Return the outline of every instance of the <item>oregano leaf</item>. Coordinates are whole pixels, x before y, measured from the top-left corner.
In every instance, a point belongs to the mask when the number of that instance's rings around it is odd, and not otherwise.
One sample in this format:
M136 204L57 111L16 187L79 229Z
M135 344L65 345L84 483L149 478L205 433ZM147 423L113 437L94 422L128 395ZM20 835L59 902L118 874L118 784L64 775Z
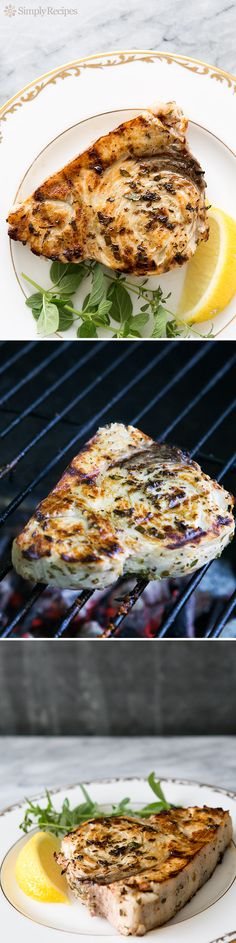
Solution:
M48 336L56 332L58 328L59 324L59 312L57 306L49 301L48 300L44 294L43 303L41 312L37 322L37 327L38 333L44 336Z

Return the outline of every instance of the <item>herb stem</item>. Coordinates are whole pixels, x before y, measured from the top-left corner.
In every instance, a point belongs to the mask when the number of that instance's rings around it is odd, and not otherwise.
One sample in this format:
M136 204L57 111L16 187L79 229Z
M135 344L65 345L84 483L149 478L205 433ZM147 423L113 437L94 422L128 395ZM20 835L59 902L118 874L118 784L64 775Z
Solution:
M43 295L47 293L48 293L46 289L44 289L39 285L32 279L24 273L21 273L23 278L28 282L34 287L36 288L39 293ZM51 289L47 290L50 291L50 290Z

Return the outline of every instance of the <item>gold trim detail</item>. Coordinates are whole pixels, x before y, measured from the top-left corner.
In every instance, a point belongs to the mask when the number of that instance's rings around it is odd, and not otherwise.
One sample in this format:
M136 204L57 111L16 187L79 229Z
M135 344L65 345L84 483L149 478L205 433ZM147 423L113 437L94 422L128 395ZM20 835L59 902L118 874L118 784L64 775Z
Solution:
M213 943L236 943L236 930L231 933L225 935L222 937L216 939L218 940L214 940Z
M199 60L179 55L173 55L170 53L155 52L138 50L134 51L111 52L98 54L73 61L44 74L37 79L27 85L19 92L5 103L0 110L0 116L5 122L9 114L13 113L24 104L35 99L48 85L55 84L59 79L64 80L72 75L79 77L83 69L96 69L122 65L142 61L149 64L155 62L156 58L170 65L174 63L198 75L209 75L210 78L222 83L226 83L229 88L236 94L236 77L232 74Z

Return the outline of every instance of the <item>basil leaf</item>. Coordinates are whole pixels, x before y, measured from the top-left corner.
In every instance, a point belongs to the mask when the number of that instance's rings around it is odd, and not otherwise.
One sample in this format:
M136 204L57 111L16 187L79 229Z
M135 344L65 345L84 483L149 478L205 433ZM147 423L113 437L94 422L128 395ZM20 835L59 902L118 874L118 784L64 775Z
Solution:
M86 338L90 338L97 337L97 335L96 326L90 321L86 321L82 323L78 329L77 334L78 337Z
M43 304L41 312L37 322L38 333L44 336L48 336L56 331L57 331L59 323L59 314L58 309L56 305L51 303L44 295L43 300Z
M110 315L115 321L120 323L124 323L132 316L133 306L131 298L127 290L124 286L124 284L118 281L117 283L113 283L109 288L107 296L112 303L110 311Z

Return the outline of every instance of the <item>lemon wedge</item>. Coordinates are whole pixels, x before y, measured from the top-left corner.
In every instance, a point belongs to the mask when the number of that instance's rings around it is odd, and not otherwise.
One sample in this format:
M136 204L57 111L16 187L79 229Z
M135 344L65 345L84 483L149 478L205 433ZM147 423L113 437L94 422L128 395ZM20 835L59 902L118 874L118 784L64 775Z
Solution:
M214 318L218 313L223 312L236 293L236 221L221 210L216 208L211 208L208 214L210 233L208 242L202 242L198 247L195 254L188 264L181 298L178 309L178 315L188 323L199 322Z
M60 869L55 860L54 856L54 852L59 852L60 848L60 841L49 833L36 832L22 848L18 856L15 870L15 874L17 882L22 891L28 896L43 903L68 903L68 899L66 895L66 880L61 876Z

